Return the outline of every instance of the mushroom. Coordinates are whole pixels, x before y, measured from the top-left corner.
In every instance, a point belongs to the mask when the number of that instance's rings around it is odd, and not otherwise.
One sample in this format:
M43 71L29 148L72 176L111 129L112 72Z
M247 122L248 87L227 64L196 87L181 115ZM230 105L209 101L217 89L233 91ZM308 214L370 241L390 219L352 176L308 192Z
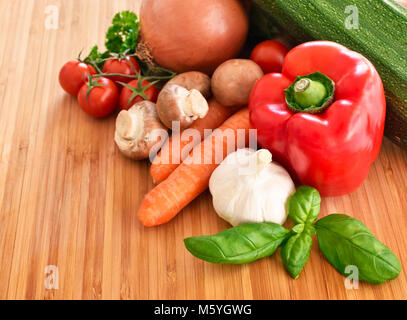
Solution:
M202 95L208 100L211 96L211 79L205 74L201 72L195 71L189 71L191 72L186 72L178 75L169 81L168 80L167 85L174 84L181 86L189 90L195 89L201 92Z
M155 104L149 101L141 101L128 110L122 110L119 114L116 120L115 142L122 153L128 157L136 160L140 160L148 158L153 147L159 149L165 141L165 139L168 135L166 127L162 125L158 117Z
M218 102L225 106L232 107L243 106L248 104L251 91L258 80L264 75L262 70L256 63L251 60L243 59L233 59L225 62L216 69L212 77L211 83L213 95Z
M173 121L179 121L181 130L188 128L193 122L199 118L204 118L206 115L209 109L207 101L200 91L195 89L189 90L177 84L167 84L159 94L157 102L157 113L163 124L171 130Z

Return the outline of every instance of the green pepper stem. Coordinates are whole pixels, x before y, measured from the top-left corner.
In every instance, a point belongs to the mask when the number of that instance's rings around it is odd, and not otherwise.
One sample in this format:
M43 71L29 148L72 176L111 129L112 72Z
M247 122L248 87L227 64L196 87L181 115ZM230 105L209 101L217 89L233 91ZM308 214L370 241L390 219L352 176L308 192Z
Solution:
M316 72L305 76L298 77L286 91L286 100L289 107L296 112L303 112L314 113L321 112L331 104L334 97L335 85L332 80L320 72Z
M294 93L295 91L294 97L296 102L304 109L312 106L321 104L327 94L327 90L323 84L317 81L314 81L307 78L303 78L296 82L294 86Z
M304 78L302 79L301 79L295 84L294 89L296 93L301 93L305 91L306 91L307 87L308 89L311 83L311 80L307 79L308 78Z

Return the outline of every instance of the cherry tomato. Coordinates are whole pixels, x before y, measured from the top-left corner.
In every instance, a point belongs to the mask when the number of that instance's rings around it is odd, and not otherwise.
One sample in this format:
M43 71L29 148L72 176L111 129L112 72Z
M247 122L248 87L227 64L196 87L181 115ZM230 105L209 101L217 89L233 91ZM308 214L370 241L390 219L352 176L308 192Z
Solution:
M111 59L106 61L103 68L103 73L111 73L129 75L134 75L137 73L133 69L131 65L133 65L137 72L141 70L135 58L133 57L127 57L122 59ZM133 79L124 77L117 76L108 77L114 82L118 82L128 83Z
M275 72L281 73L282 67L284 59L289 50L286 46L279 42L274 40L267 40L257 45L252 51L250 59L257 63L261 68L265 74Z
M88 78L88 74L92 75L96 74L95 69L91 66L85 63L75 60L66 63L61 69L59 75L59 82L61 86L67 93L71 95L76 96L81 88L86 82Z
M156 102L158 95L158 91L156 87L146 80L145 79L140 87L138 84L138 80L133 80L126 85L129 85L123 88L120 95L120 108L124 110L128 110L132 106L137 103L144 100L148 100L152 102ZM131 97L133 99L130 101Z
M88 97L87 96L89 86L89 82L83 85L78 94L78 101L81 108L88 114L94 117L99 118L105 117L111 114L115 109L118 103L119 97L119 91L117 87L113 81L104 77L102 77L94 81L95 85L91 90Z

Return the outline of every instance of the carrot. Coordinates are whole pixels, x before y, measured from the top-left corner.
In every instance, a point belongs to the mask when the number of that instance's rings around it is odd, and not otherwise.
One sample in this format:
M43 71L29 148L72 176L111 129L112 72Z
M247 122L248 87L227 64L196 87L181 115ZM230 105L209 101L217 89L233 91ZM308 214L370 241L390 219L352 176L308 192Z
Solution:
M221 135L216 135L215 132L194 148L189 157L179 166L175 170L169 177L149 192L145 197L142 202L138 212L138 217L145 226L156 226L167 222L174 218L178 213L199 195L208 188L209 182L211 175L218 165L220 161L216 161L216 148L219 147L216 143L220 136L223 149L222 160L231 152L236 150L236 146L233 150L228 150L228 140L233 141L237 147L237 129L244 129L245 143L247 146L249 135L250 124L248 108L245 108L229 118L219 127ZM200 163L193 162L189 163L195 153L198 153ZM211 152L204 151L209 149Z
M188 140L181 140L182 132L172 136L161 149L158 155L153 162L150 169L150 173L153 179L154 183L158 184L165 180L180 164L186 157L194 146L200 142L200 141L193 141L192 137ZM230 117L234 110L231 108L225 107L218 103L214 98L209 101L209 110L207 116L201 119L196 120L190 127L189 129L196 129L201 137L201 141L204 139L204 129L214 129L218 127L229 117ZM172 154L174 152L178 153L177 159L173 161ZM173 139L178 139L174 141L179 141L179 145L173 144Z

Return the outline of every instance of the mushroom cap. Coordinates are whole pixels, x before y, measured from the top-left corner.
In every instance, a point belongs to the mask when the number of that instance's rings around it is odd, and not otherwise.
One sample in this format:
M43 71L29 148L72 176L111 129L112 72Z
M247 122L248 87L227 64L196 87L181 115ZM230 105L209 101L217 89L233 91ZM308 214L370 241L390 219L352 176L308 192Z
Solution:
M243 106L248 104L251 91L256 83L264 74L261 68L256 63L251 60L245 59L233 59L225 62L218 67L213 74L211 82L212 92L216 100L224 106Z

